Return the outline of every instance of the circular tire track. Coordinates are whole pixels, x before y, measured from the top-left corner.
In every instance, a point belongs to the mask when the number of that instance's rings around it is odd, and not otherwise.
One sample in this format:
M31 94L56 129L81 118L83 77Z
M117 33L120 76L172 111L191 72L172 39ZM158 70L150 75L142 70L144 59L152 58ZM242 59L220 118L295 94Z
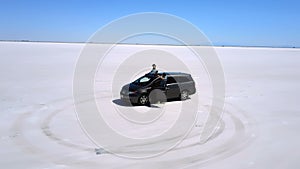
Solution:
M147 166L154 168L164 168L167 166L171 168L187 168L185 167L193 168L197 168L206 166L212 163L229 157L241 151L249 145L254 139L253 134L254 130L253 121L250 117L245 116L244 112L240 110L235 112L229 111L225 111L225 114L229 115L233 122L235 131L234 135L229 139L225 141L221 144L208 151L203 152L193 155L180 157L173 160L147 160L142 162L129 165L124 168L139 168ZM207 142L203 144L197 143L192 144L182 147L178 148L174 148L172 151L183 149L191 148L195 149L198 146L205 146L206 143L214 140L219 135L213 134ZM236 116L236 112L239 115L244 115L247 119L247 124L243 123L243 121ZM227 107L230 105L232 109L234 107L227 102ZM216 130L217 134L220 130ZM221 126L222 130L225 128Z
M205 166L212 162L224 159L242 150L250 144L253 139L252 135L254 131L252 123L254 124L251 118L247 117L244 112L238 109L234 106L226 102L226 110L224 115L230 117L234 127L234 135L228 139L224 141L224 143L217 146L210 150L191 155L181 155L181 157L173 160L164 160L164 156L168 156L168 153L180 152L182 150L192 150L198 147L205 146L207 143L212 142L222 136L222 133L227 132L225 127L229 121L223 121L221 120L218 128L208 141L202 144L196 141L190 143L182 146L180 145L172 149L168 152L162 155L162 158L158 157L156 158L146 159L129 165L125 167L130 168L137 168L149 166L160 168L164 167L166 164L173 168L193 166L192 167L198 166L197 167ZM65 158L53 157L50 149L41 149L25 138L26 133L23 129L24 123L28 117L33 116L36 110L40 110L42 106L35 106L33 110L19 115L11 129L12 132L17 133L14 139L16 145L20 147L26 153L33 154L47 158L60 163L69 163L69 165L76 165L71 157L63 157ZM52 111L43 119L39 119L41 123L40 128L45 136L54 142L59 144L59 145L78 150L88 152L93 152L94 148L90 146L85 146L74 143L71 141L64 141L67 139L57 135L50 127L50 123L54 123L56 116L60 113L65 113L63 112L74 105L70 104L54 111ZM200 137L200 133L195 133L191 132L184 140L196 140ZM69 98L65 98L45 104L54 106L58 103L66 102ZM137 153L133 150L144 146L142 145L129 145L133 149L132 153ZM91 161L84 161L87 163L95 163ZM201 130L197 126L194 130ZM246 119L246 123L242 119L242 118ZM164 142L169 140L160 140ZM123 166L119 168L125 168Z

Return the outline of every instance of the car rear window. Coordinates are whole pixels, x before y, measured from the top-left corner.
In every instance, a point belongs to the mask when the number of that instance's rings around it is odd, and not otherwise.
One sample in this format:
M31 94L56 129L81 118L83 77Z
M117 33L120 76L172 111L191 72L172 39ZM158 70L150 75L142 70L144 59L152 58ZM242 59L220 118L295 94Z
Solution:
M191 81L190 78L189 78L186 76L178 76L180 77L175 77L175 79L177 82L178 83L188 82Z

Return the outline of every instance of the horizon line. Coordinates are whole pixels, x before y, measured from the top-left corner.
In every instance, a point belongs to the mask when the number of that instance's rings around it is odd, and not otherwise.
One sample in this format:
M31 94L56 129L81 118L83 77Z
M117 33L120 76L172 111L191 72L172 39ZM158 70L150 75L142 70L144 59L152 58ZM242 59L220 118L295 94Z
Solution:
M144 43L119 43L101 42L83 42L77 41L79 42L57 41L41 41L35 40L37 41L27 40L0 40L0 42L25 42L42 43L67 43L82 44L86 43L95 44L113 44L130 45L153 45L170 46L186 46L186 45L172 44L166 44L160 43L156 44ZM259 45L212 45L203 45L195 44L193 45L188 45L189 46L204 46L221 47L249 47L266 48L284 48L299 49L300 47L300 46L277 46Z

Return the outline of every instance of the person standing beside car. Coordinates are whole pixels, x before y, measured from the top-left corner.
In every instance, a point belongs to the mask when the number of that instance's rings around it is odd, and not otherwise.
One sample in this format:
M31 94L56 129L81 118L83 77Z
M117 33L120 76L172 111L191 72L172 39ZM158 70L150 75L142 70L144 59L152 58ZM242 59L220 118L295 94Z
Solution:
M157 98L157 102L160 103L158 104L166 102L166 98L167 98L164 91L166 90L166 73L164 73L161 75L162 76L158 75L158 79L159 85L156 90L155 94L156 100Z
M161 78L160 87L163 89L165 89L166 85L166 73L163 73L162 76L158 76Z

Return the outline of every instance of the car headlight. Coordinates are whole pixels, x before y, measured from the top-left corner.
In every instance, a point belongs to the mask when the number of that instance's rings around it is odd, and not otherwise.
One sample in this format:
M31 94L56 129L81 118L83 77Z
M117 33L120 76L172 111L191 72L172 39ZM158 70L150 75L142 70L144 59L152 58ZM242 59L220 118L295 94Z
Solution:
M138 92L136 91L129 91L128 94L136 94Z

